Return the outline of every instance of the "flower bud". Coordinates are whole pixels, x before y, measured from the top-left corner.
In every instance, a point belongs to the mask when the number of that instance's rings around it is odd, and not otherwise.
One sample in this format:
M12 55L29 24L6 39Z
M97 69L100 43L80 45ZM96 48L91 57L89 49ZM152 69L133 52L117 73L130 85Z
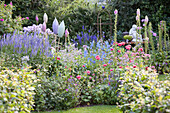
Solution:
M37 14L35 18L38 23L39 18L38 20L38 16Z
M148 20L148 16L145 16L145 22L148 23L149 19Z
M65 32L65 37L68 37L69 33L68 29L66 29Z
M43 19L46 24L48 20L48 17L46 13L44 13Z
M42 26L42 31L45 32L46 30L46 23L44 22Z

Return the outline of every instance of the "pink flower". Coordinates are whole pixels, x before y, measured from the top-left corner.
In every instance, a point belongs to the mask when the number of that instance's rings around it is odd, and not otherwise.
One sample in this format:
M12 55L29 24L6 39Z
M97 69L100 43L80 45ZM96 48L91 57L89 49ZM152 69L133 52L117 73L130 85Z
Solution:
M128 62L131 63L133 61L131 60Z
M142 52L143 50L143 48L140 48L137 50Z
M131 49L131 45L129 45L125 46L126 49L129 50Z
M145 24L142 25L145 26Z
M37 14L35 18L36 19L37 23L39 19Z
M96 57L97 60L100 60L100 56L98 54Z
M4 19L0 19L0 21L4 21Z
M26 17L27 20L29 20L29 17Z
M140 56L136 56L136 58L140 58Z
M86 72L88 75L92 72L88 70Z
M92 77L89 77L89 79L92 79Z
M134 65L133 68L136 68L138 66Z
M65 37L68 37L69 33L68 29L66 29L65 32Z
M139 20L139 16L136 16L136 21Z
M46 30L46 23L44 22L42 26L42 31L45 32Z
M116 44L118 44L117 41ZM115 43L112 44L115 45Z
M118 46L122 46L122 43L118 43Z
M152 35L156 37L158 35L156 33L152 33L154 34Z
M84 67L85 67L85 65L81 66Z
M68 91L68 89L65 90Z
M21 20L25 20L25 18L21 18Z
M96 74L91 74L94 76Z
M59 56L58 58L57 56L57 60L60 60Z
M77 86L77 84L74 85Z
M151 66L151 68L155 68L155 66Z
M144 19L140 20L143 22L146 20Z
M118 10L116 9L114 12L115 16L116 15L118 14Z
M145 54L146 57L150 57L150 54Z
M110 69L110 71L113 71L113 69Z
M64 67L67 68L67 66Z
M106 64L102 65L105 67L108 65Z
M13 5L11 0L10 5L12 6Z
M4 8L5 7L8 5L4 4Z
M121 66L119 66L119 68L124 68Z
M119 54L121 51L122 50L118 50Z
M79 76L78 74L77 79L80 80L81 78L80 74Z
M122 45L125 45L125 42L121 42Z
M140 9L137 9L137 15L141 16L140 15Z
M115 49L112 48L109 50L113 51Z

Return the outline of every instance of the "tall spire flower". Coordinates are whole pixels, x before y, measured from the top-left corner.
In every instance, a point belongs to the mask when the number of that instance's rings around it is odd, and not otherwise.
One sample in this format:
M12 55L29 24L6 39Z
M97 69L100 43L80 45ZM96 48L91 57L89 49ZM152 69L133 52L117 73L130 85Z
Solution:
M140 16L140 9L138 7L137 11L137 15Z

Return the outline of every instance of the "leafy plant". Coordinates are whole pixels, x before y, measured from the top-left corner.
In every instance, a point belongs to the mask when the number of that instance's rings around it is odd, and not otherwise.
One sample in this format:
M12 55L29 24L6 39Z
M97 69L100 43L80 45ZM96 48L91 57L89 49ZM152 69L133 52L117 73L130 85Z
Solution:
M151 112L149 113L162 112L168 112L169 110L168 99L170 95L170 89L169 91L170 86L169 85L169 81L159 81L157 77L158 77L157 72L151 69L152 68L147 68L142 70L129 68L125 73L124 77L120 78L121 80L121 85L119 85L119 103L118 107L124 111L129 113L131 112L140 113Z
M35 93L34 92L35 88L35 84L37 81L37 80L36 76L35 76L33 71L31 71L27 68L22 70L18 69L16 69L10 70L6 68L0 67L2 69L0 72L0 96L0 112L5 113L3 112L8 112L12 113L17 112L29 112L32 110L33 110L34 101L33 97Z
M27 21L24 21L29 19L28 17L26 18L22 18L22 17L17 15L13 20L12 15L13 11L12 13L14 6L12 5L12 1L11 3L7 5L2 1L0 3L0 11L1 9L0 16L0 27L1 27L0 31L0 35L6 34L7 33L11 33L15 31L16 30L22 30L22 24Z

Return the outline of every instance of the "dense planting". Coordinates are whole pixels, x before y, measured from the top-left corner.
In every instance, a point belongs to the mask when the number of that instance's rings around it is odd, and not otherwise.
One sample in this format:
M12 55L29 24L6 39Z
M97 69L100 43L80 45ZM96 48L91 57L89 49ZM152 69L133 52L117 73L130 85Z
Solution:
M146 14L145 19L140 19L140 9L137 9L136 23L137 28L136 32L144 38L139 42L127 43L131 40L132 36L128 35L123 36L116 30L120 27L118 21L119 10L115 9L113 13L114 21L114 36L110 37L102 31L103 36L99 37L94 29L81 23L82 31L76 33L70 29L65 28L73 28L73 26L69 26L67 22L64 21L58 22L57 18L49 17L48 13L53 14L52 12L48 12L43 15L43 24L38 24L39 21L38 14L35 19L38 25L27 26L22 28L20 23L21 30L14 27L14 29L6 32L12 32L7 34L2 33L3 35L0 39L0 109L2 113L22 113L34 111L61 110L79 106L104 104L113 105L117 105L123 112L148 113L156 112L169 113L170 82L169 79L160 82L158 79L159 74L163 74L169 76L170 63L169 50L170 52L169 38L166 21L161 21L158 25L158 33L152 28L152 24ZM12 8L12 2L8 5L1 2L2 9L4 10L3 16L0 22L0 25L6 26L6 23L9 23L6 15L5 8ZM63 11L60 11L73 18L74 14ZM74 11L79 10L86 12L84 9L73 7ZM70 39L69 32L72 32L75 36ZM52 27L49 27L51 19L53 19ZM71 12L69 3L68 5L67 10ZM77 7L77 5L82 2L75 2ZM95 4L90 4L91 8ZM117 40L120 38L125 41ZM106 7L103 6L103 12ZM54 3L59 5L59 2ZM89 11L88 13L94 14Z

